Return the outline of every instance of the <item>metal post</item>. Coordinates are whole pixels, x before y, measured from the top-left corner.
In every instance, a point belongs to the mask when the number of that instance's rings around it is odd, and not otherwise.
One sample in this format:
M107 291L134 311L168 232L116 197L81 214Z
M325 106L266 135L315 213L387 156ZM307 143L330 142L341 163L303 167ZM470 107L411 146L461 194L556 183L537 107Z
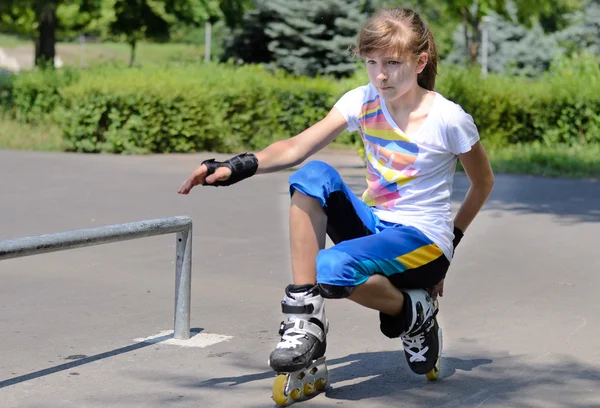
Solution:
M210 62L211 54L211 46L212 38L211 40L212 35L211 31L212 25L210 21L205 22L205 62Z
M188 215L168 218L151 220L50 234L0 241L0 260L8 259L77 248L173 233L177 233L176 250L176 278L174 339L190 339L190 307L191 285L192 243L192 220Z
M190 338L190 309L191 287L192 240L192 226L186 230L177 233L176 238L176 272L175 309L174 338L186 340Z
M481 51L482 71L482 75L484 78L487 77L488 71L488 44L489 40L488 38L489 28L489 24L492 19L488 16L483 16L482 19L482 47Z

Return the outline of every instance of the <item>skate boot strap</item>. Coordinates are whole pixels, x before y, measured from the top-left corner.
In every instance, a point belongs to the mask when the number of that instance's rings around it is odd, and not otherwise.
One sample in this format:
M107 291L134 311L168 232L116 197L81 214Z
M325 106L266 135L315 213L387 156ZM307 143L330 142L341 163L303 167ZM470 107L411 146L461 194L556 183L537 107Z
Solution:
M279 333L282 336L289 336L295 334L299 335L310 334L317 338L322 342L325 340L325 334L319 325L313 323L306 320L297 319L289 322L282 322L280 326Z
M414 330L410 332L402 334L402 336L409 336L411 337L419 335L419 334L428 332L429 330L433 325L433 321L437 314L439 309L437 309L420 325Z
M282 301L281 304L282 308L282 312L285 314L312 314L314 311L314 305L312 304L300 305L291 305L284 302L286 301Z

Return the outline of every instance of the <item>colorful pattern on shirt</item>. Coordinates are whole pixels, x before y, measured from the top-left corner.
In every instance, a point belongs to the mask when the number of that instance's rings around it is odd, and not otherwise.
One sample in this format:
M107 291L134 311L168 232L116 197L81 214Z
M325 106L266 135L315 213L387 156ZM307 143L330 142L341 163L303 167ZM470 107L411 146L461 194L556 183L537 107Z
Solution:
M394 129L387 120L382 110L380 99L378 95L373 99L368 101L363 104L359 118L361 133L365 147L368 171L367 178L367 188L362 197L363 201L370 206L380 206L387 209L394 206L396 201L402 198L400 188L415 178L421 170L414 166L418 156L419 150L417 144L411 142L407 135L398 129Z

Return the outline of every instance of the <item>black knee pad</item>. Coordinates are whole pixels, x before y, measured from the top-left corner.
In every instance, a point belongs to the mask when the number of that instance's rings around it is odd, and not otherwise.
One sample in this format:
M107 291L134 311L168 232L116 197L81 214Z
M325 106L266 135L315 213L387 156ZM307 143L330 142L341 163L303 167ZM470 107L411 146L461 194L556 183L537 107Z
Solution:
M382 312L379 312L380 324L380 331L387 337L391 339L398 338L402 334L403 328L403 322L401 317L393 316L386 314Z
M318 284L319 290L323 298L336 299L340 299L349 297L354 291L355 287L347 286L339 286L327 284Z
M392 316L382 312L379 312L380 324L380 331L387 337L393 339L401 336L401 335L407 328L407 322L412 306L410 298L407 294L404 294L404 301L402 311L399 316Z

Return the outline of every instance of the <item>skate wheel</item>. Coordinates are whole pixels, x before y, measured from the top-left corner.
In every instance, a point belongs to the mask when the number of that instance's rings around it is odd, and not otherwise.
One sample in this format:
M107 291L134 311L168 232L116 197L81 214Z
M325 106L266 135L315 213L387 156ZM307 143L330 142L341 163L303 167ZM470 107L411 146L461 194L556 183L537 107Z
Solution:
M294 388L290 394L292 399L295 401L299 400L301 398L302 394L301 390L299 388Z
M432 370L425 374L426 378L430 381L435 381L439 377L440 371L440 361L439 359L435 366Z
M272 396L276 404L283 407L288 403L290 399L290 395L286 395L286 388L288 380L288 376L284 374L278 374L273 384L272 391Z
M312 395L315 390L315 386L310 382L308 382L304 384L303 389L303 393L305 396L309 396Z
M322 391L326 388L327 382L328 381L327 378L318 378L315 383L315 388L320 391Z

